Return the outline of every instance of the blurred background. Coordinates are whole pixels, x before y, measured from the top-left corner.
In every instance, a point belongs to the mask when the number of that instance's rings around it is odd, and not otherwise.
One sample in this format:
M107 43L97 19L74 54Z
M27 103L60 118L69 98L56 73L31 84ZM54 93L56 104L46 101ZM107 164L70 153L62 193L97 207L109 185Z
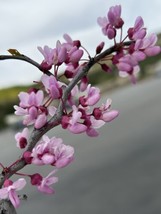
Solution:
M89 213L96 214L100 213L119 214L159 214L161 209L161 127L161 116L160 112L161 106L161 54L156 57L152 57L148 59L141 64L141 71L136 85L131 85L128 79L119 79L115 72L111 75L104 74L100 75L97 66L94 71L90 76L90 80L93 84L100 85L102 90L103 96L101 102L105 101L107 97L111 98L113 101L112 107L119 110L120 114L116 120L100 129L100 135L96 138L90 138L84 135L72 135L58 127L49 133L50 136L62 137L65 143L75 146L75 161L68 167L57 172L60 181L55 185L56 194L52 196L48 196L38 193L35 189L28 187L22 192L28 196L27 201L22 201L22 205L18 210L18 214L22 213L25 214L29 213L40 214L42 213L77 214ZM0 41L0 54L7 54L8 48L15 48L21 53L23 53L38 62L43 59L36 47L47 45L54 47L57 40L63 41L62 37L64 33L68 33L74 39L80 39L83 45L91 54L95 54L95 48L101 41L105 41L108 48L111 44L102 34L97 22L97 16L105 16L109 7L119 4L122 4L122 16L125 22L124 35L128 27L132 27L137 16L142 15L149 34L153 32L158 33L158 44L161 45L161 1L157 0L149 1L144 0L140 1L136 0L125 1L105 0L83 0L79 2L72 0L64 1L40 0L30 0L26 1L18 0L0 0L0 24L1 28ZM0 161L6 166L10 164L20 155L20 152L15 146L14 134L18 131L22 129L22 122L13 115L13 105L18 103L17 95L20 91L28 89L32 84L33 80L39 80L41 74L36 68L24 62L9 60L4 61L0 61L0 141L1 146L0 155ZM28 167L22 170L24 173L35 172L35 167ZM51 168L39 168L44 175L48 174Z

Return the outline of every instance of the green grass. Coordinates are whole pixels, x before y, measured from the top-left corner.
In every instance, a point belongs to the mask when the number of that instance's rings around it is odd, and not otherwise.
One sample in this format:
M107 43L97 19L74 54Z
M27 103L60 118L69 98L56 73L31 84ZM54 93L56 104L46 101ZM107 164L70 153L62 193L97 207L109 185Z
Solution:
M0 103L5 103L12 100L15 101L13 100L18 100L18 94L20 91L24 91L28 90L29 86L13 86L15 87L3 88L5 89L0 89Z

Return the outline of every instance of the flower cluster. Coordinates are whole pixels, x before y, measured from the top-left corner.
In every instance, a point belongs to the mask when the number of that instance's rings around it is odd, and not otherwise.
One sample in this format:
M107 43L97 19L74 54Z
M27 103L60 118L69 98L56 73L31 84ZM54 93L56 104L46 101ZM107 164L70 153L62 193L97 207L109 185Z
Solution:
M0 189L0 199L6 199L10 198L9 199L13 205L13 206L17 208L20 204L20 200L16 192L17 191L21 190L22 189L23 189L26 184L26 182L24 178L21 178L17 180L18 181L13 182L10 180L6 179L4 183L4 188L2 189Z
M66 166L73 160L74 156L74 151L73 147L65 145L62 143L62 139L53 137L54 138L49 139L45 134L43 137L43 138L32 151L30 155L31 164L32 163L38 165L48 165L48 164L56 167L57 168L61 168Z
M107 17L99 17L97 21L98 21L98 23L101 27L104 35L108 37L110 39L114 39L114 40L116 47L116 51L112 58L112 63L117 66L120 76L124 77L129 76L131 77L131 80L134 84L136 80L135 75L140 71L139 62L145 60L146 57L157 55L161 50L160 46L156 45L157 40L157 36L154 34L150 34L152 35L146 37L147 33L142 17L137 17L133 27L130 27L127 32L127 34L123 39L122 36L122 29L124 22L122 18L121 17L121 8L120 4L110 8L107 14ZM131 45L125 47L123 43L126 39L127 38L131 41ZM118 36L118 30L121 29L121 32L120 36L119 41L116 45L116 36Z
M86 91L86 95L82 95L78 98L80 99L72 105L72 109L68 114L64 114L62 118L62 123L61 121L62 128L67 129L71 132L75 134L77 134L85 132L88 136L93 137L98 136L98 133L96 129L97 129L103 126L106 122L110 122L118 116L118 111L114 110L110 110L111 105L111 101L107 100L106 104L102 104L102 106L100 107L93 107L96 103L97 104L100 99L100 91L99 89L95 87L91 87L90 83L87 87Z
M73 41L69 35L65 34L64 37L64 38L66 42L62 43L59 41L57 41L56 46L55 48L51 48L47 46L44 46L44 48L38 47L38 50L43 54L44 58L43 62L41 64L42 70L46 71L47 70L51 69L54 64L55 74L56 76L57 71L57 67L58 67L64 63L67 65L65 72L66 76L71 76L70 71L68 71L72 68L71 74L72 73L74 75L78 69L79 63L80 60L83 55L83 51L81 48L80 50L81 44L79 40L75 40Z
M18 96L19 98L19 105L14 105L15 114L23 117L23 123L25 127L22 131L17 133L15 136L18 148L23 149L23 153L19 161L23 160L24 165L33 164L37 166L49 165L55 168L45 177L36 172L32 175L28 175L17 173L29 177L31 185L36 186L38 190L44 193L51 194L55 192L51 185L57 182L58 178L52 175L59 169L68 166L74 159L74 147L64 144L62 139L54 137L49 138L47 135L42 135L52 128L58 125L74 134L86 133L90 137L98 136L98 129L106 123L110 122L116 118L119 114L117 110L111 110L112 100L107 98L106 102L100 105L101 97L101 93L100 89L91 85L87 78L87 74L91 67L96 63L100 65L102 69L108 73L111 69L108 64L108 60L117 67L121 76L130 76L133 83L135 81L135 75L139 70L139 62L150 56L160 53L160 47L156 45L157 39L155 34L146 37L147 33L142 17L137 17L133 27L129 28L123 39L123 29L124 21L121 17L121 6L117 5L110 8L106 17L99 17L97 21L101 28L104 35L109 39L114 41L114 45L111 52L107 52L107 50L102 53L105 43L101 42L96 48L96 53L95 57L91 57L79 40L73 40L68 34L64 34L64 42L57 41L56 46L53 48L46 46L38 48L44 58L38 67L43 73L38 82L36 81L36 86L27 92L20 92ZM19 197L17 195L16 191L22 189L26 183L25 179L21 178L14 182L8 179L11 175L7 174L3 187L0 191L0 199L9 199L14 207L18 207L20 203ZM4 174L10 172L14 163L9 167L4 169ZM86 50L88 58L83 61L82 56ZM32 124L34 128L31 136L29 129ZM38 133L37 140L35 144L34 133ZM11 53L20 55L20 53L12 50ZM117 40L120 32L119 43ZM14 167L14 174L15 173L17 172ZM21 57L25 57L23 54Z

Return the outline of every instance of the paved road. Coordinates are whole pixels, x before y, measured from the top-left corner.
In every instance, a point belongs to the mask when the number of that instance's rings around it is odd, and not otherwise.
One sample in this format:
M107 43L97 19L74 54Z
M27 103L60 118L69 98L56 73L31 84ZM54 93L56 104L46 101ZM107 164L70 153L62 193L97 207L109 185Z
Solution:
M28 200L23 202L21 207L18 210L18 214L26 214L30 213L37 214L44 214L45 212L53 214L132 214L161 214L161 79L154 78L137 84L136 86L131 85L109 93L108 96L112 98L114 107L120 110L120 117L112 123L105 126L100 130L100 137L96 138L89 138L84 135L72 135L67 132L57 128L49 134L59 137L63 137L67 144L75 145L76 155L75 161L68 167L59 171L57 174L60 182L55 185L56 195L50 196L41 194L28 188L25 190L28 195ZM0 157L7 164L18 154L18 150L15 151L14 142L12 138L13 132L6 132L0 135L1 148ZM6 146L10 148L8 153ZM45 172L46 168L40 169ZM7 153L9 158L5 158Z

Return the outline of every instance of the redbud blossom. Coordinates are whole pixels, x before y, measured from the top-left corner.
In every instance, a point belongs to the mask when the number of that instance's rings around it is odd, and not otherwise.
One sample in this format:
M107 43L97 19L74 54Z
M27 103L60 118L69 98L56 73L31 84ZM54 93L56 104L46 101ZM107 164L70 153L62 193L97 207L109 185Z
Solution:
M52 99L59 99L62 95L62 85L59 81L58 82L54 76L49 76L45 74L43 76L42 74L41 80L47 92L48 93L49 93Z
M75 40L73 41L71 37L67 34L64 34L63 37L66 41L67 42L62 44L66 46L68 50L72 47L75 46L78 48L81 46L81 42L79 40Z
M151 34L151 35L143 39L140 39L139 41L139 39L136 41L134 49L137 51L138 50L142 51L144 53L148 56L153 56L158 54L158 52L159 54L161 50L160 46L157 46L156 43L157 42L157 38L156 34Z
M143 28L144 24L144 22L142 18L142 17L139 16L139 18L138 16L135 22L134 27L128 29L128 35L129 39L133 40L142 39L146 36L146 28Z
M98 129L104 125L106 123L102 120L97 120L93 117L95 116L90 116L86 118L85 123L87 127L86 134L91 137L97 137L99 134L97 130L95 129Z
M100 89L95 87L91 87L90 83L87 88L87 96L81 96L79 99L80 104L84 107L88 106L92 106L94 105L99 101L100 97Z
M41 128L46 122L46 112L45 108L42 107L44 98L44 95L42 90L38 90L37 92L32 91L31 93L24 92L20 92L19 97L20 101L19 106L17 106L15 105L14 107L16 111L15 112L16 115L24 116L23 124L26 125L31 125L35 123L36 121L36 127L34 128ZM40 123L41 120L41 125ZM40 117L39 119L39 115Z
M55 183L58 182L58 178L54 176L51 175L55 174L56 170L54 170L47 175L49 176L47 176L40 181L40 184L37 185L37 189L41 192L48 194L52 194L54 193L54 189L51 187L50 186Z
M119 113L117 112L119 111L114 110L110 110L111 105L112 101L111 99L107 99L106 103L101 105L99 108L95 108L93 112L93 114L96 119L100 119L104 121L105 122L110 122L117 117Z
M35 148L33 148L31 155L32 159L32 163L38 165L47 165L47 164L56 166L57 168L61 168L67 166L74 158L74 148L68 145L66 145L62 143L62 139L53 137L50 139L45 135L44 135L41 141L37 144Z
M46 45L46 46L43 47L45 48L38 47L38 49L44 57L44 59L41 65L42 69L47 70L51 69L52 65L53 65L53 61L55 53L55 50L51 48Z
M25 161L27 164L31 164L32 160L31 152L27 151L26 150L23 154L23 157Z
M114 6L110 7L110 8L107 15L108 19L110 24L116 28L120 28L122 27L124 23L121 17L121 5L118 5Z
M116 5L116 6L110 8L107 14L107 17L99 17L97 20L98 23L102 29L103 34L107 36L110 40L111 39L115 38L116 34L118 28L122 28L122 27L124 23L124 22L121 17L121 7L120 5Z
M86 131L87 127L83 124L81 122L81 118L82 114L78 109L76 106L72 106L73 111L71 116L68 119L68 116L62 117L62 127L65 128L66 128L73 133L76 134L82 133Z
M102 42L96 47L96 54L102 53L101 52L103 49L105 44L106 43Z
M29 133L29 132L28 128L24 128L22 132L18 132L15 136L15 140L17 141L17 147L21 148L22 149L26 147L28 139Z
M34 173L36 174L30 175L31 180L31 184L34 185L40 185L43 178L39 173Z
M78 49L75 45L74 48L73 46L69 52L68 53L68 58L69 56L68 64L69 62L72 63L78 63L81 58L83 55L83 50Z
M15 208L19 207L20 203L20 200L16 192L17 191L21 190L26 184L26 182L24 178L21 178L16 181L14 182L10 181L12 180L7 180L4 182L4 186L1 190L0 188L0 199L9 199Z
M97 21L101 28L104 35L109 39L113 39L114 46L102 52L105 43L101 42L96 48L95 56L91 57L87 50L81 46L80 40L73 40L68 34L64 34L65 42L62 43L58 40L55 48L51 48L46 45L44 48L38 47L38 49L44 57L40 65L32 60L14 50L9 50L10 53L18 58L29 62L37 67L44 73L41 77L38 85L42 90L34 88L27 92L20 92L18 96L19 98L19 105L14 106L16 115L23 116L23 125L33 125L34 129L29 140L28 134L29 130L25 128L20 132L15 135L17 146L22 149L26 147L28 140L30 144L26 150L19 159L8 167L3 167L2 180L6 179L0 192L0 199L9 199L15 208L19 207L20 201L16 191L20 190L27 184L23 177L14 182L8 179L12 174L23 175L17 171L27 164L44 165L50 165L50 167L63 168L70 164L74 159L74 149L72 146L63 144L63 139L54 137L50 138L42 133L45 133L53 127L61 124L63 129L67 129L74 134L86 133L89 137L95 137L99 135L98 129L106 123L110 122L116 118L119 114L117 110L112 110L111 105L112 101L109 99L100 106L95 106L100 100L100 89L92 86L88 82L87 74L93 65L98 64L106 72L110 72L110 64L114 65L118 68L120 76L130 76L132 82L136 83L136 76L139 70L139 62L144 60L149 56L153 56L161 52L161 48L156 45L157 37L154 33L146 37L147 32L142 17L137 17L133 26L127 30L127 33L123 39L123 28L124 22L121 16L121 6L117 5L110 8L105 17L99 17ZM44 177L40 173L35 173L29 176L31 180L31 184L37 187L40 192L51 194L55 192L51 185L57 182L58 178L54 176L56 171L54 169L48 176ZM58 75L62 64L65 67L61 77ZM81 59L85 49L89 59ZM61 83L63 74L67 78ZM53 73L48 71L53 67ZM128 37L130 41L125 41Z
M18 96L20 100L19 106L23 108L25 108L33 106L37 107L41 106L44 98L44 95L42 90L38 90L37 92L32 91L31 93L24 92L20 92Z

